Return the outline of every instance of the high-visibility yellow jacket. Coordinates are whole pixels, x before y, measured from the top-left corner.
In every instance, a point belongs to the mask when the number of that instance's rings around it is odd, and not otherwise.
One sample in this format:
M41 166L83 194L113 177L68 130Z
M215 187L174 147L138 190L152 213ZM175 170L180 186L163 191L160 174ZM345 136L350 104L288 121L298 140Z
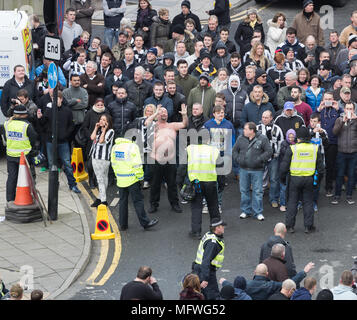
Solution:
M131 185L143 179L144 175L141 157L140 151L138 145L130 140L122 138L117 138L111 152L111 164L117 180L117 186L123 188L129 187Z
M9 120L5 122L4 126L6 134L7 146L7 155L11 157L20 157L22 151L26 155L31 151L32 147L29 138L27 134L27 129L29 125L27 122L18 120Z
M314 144L310 143L299 143L291 146L290 147L292 151L292 157L290 167L290 172L291 176L312 176L315 174L318 148L318 146Z

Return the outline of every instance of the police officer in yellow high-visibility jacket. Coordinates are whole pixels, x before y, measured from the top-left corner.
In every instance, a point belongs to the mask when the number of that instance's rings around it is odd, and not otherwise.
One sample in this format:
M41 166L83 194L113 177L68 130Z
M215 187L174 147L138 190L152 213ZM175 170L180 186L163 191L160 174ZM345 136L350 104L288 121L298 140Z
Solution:
M211 220L214 218L220 218L217 189L217 183L216 162L219 155L219 150L214 146L203 144L198 145L196 144L190 144L187 148L188 162L187 171L190 182L196 181L195 187L196 191L196 196L191 202L191 210L192 214L191 219L191 230L189 234L192 238L201 239L202 211L203 206L202 201L204 197L207 201L207 205Z
M140 186L140 181L142 181L144 176L142 162L139 148L135 143L130 140L122 138L117 138L111 152L111 164L117 180L117 185L119 188L120 203L119 201L119 218L120 230L125 231L128 227L128 196L130 195L133 201L134 207L140 223L144 229L148 229L159 223L157 218L150 220L147 215L144 208L144 198Z
M323 158L320 150L317 145L310 142L309 130L305 127L302 127L297 130L297 144L293 145L288 148L280 165L280 178L283 183L287 175L290 170L287 208L286 217L286 225L288 232L294 233L294 229L297 211L298 200L301 193L303 202L304 221L305 233L309 233L315 231L314 221L313 198L313 193L314 177L317 170L317 178L316 182L321 181L324 173L324 167Z
M223 236L226 223L220 219L216 218L211 220L210 228L210 232L207 232L200 241L195 260L193 264L193 272L199 276L201 283L202 292L207 300L215 300L219 297L219 292L216 274L217 270L222 267L224 259L224 254L225 246Z
M35 145L37 137L37 134L33 127L28 120L28 112L24 105L16 105L13 112L13 117L12 117L4 123L6 143L7 163L7 168L8 176L6 186L6 198L8 202L15 200L20 157L23 151L25 156L32 156L33 151L32 150Z

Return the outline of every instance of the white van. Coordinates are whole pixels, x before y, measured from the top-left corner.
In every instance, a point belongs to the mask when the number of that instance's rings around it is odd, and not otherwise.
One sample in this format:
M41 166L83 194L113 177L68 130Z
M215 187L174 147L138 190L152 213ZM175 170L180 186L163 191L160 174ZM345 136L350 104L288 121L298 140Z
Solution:
M16 65L24 65L27 76L31 79L34 79L34 63L32 45L31 31L29 25L29 18L26 12L16 10L10 11L0 11L0 102L3 87L6 82L13 77L13 70ZM0 132L1 136L0 143L0 154L4 149L3 141L4 143L4 130L3 126L5 118L0 110Z

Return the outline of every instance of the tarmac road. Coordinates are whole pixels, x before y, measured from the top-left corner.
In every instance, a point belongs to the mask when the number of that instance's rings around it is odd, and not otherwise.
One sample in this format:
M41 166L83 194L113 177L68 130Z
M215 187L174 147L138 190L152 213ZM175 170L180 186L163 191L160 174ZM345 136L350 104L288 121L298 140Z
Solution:
M194 259L199 241L188 238L191 212L189 204L183 206L184 212L179 214L170 210L165 188L163 186L159 211L155 214L160 220L159 224L150 231L143 231L131 206L129 217L129 230L120 233L120 246L110 239L105 246L99 242L95 243L91 262L82 276L59 299L93 300L110 299L119 299L122 286L127 282L135 278L139 266L144 265L151 266L165 299L177 299L180 291L180 282L184 275L191 271L191 264ZM316 233L306 235L303 231L302 210L298 215L295 234L288 235L287 239L292 245L297 271L301 270L310 261L315 262L315 268L309 275L318 279L318 292L325 286L330 287L337 285L342 271L351 268L354 256L357 256L357 214L356 205L350 206L344 202L337 206L331 206L321 187L319 211L315 216ZM244 220L239 219L240 195L237 182L229 176L223 199L223 218L228 224L225 234L226 250L223 268L217 273L217 277L224 277L232 281L238 275L244 276L248 279L252 278L254 269L258 262L260 247L272 233L275 224L280 221L285 222L284 213L270 207L265 196L264 211L265 221L260 222L251 218ZM237 18L233 18L231 37L234 36L241 10L253 5L263 9L259 12L265 22L279 11L285 12L289 24L300 9L300 1L284 1L255 5L255 1L251 1L238 10L232 9L232 15L238 14ZM334 14L334 28L340 31L347 25L351 11L356 9L354 1L350 1L344 8L336 8ZM118 221L118 196L116 187L110 187L108 193L108 202L115 220ZM86 279L98 269L98 262L102 268L95 282L105 283L101 285L94 285ZM209 218L207 214L203 216L203 230L208 230ZM94 34L103 35L103 26L94 26ZM145 190L146 208L149 208L149 190ZM107 278L103 280L109 269L114 272ZM325 31L326 40L328 37L328 30Z

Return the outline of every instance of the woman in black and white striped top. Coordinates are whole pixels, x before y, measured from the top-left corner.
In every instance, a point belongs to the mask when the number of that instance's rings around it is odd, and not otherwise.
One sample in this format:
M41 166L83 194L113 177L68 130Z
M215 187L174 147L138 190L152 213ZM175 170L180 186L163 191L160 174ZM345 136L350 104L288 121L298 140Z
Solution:
M90 154L91 154L93 169L95 173L97 179L100 199L96 199L94 203L90 207L96 207L101 204L108 205L106 197L106 190L108 186L108 175L110 163L111 148L112 148L114 136L114 131L112 128L112 120L111 116L107 114L103 114L100 118L99 122L96 125L92 133L91 138L93 142L92 148Z

